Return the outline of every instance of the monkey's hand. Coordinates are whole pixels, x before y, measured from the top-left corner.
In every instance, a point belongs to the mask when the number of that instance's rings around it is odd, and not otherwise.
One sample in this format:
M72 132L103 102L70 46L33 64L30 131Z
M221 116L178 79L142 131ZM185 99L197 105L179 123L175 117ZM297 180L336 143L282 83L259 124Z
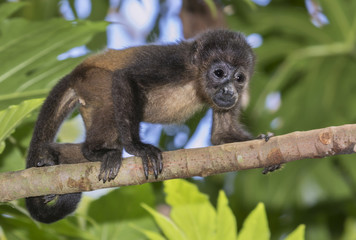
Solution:
M145 144L141 142L135 142L137 143L130 144L126 144L125 146L125 150L129 153L138 157L141 157L143 166L143 168L146 179L148 179L149 167L149 162L151 163L154 175L157 180L157 178L159 173L161 173L163 168L162 157L162 155L161 150L149 144Z
M281 168L281 164L276 164L269 166L265 167L263 171L261 172L264 174L268 174L266 173L272 172ZM270 138L274 136L274 133L268 132L266 133L268 134L262 134L258 135L256 139L264 139L266 143L267 142L268 142Z

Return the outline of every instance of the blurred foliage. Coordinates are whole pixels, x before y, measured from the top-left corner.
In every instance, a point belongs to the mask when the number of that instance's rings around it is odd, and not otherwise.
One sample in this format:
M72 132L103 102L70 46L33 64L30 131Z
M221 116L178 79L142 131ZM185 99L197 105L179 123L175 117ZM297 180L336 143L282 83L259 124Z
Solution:
M24 156L30 139L35 117L28 118L29 115L40 106L41 102L32 99L34 99L46 96L53 85L62 77L73 69L84 57L70 58L59 61L57 56L75 47L88 43L96 33L105 31L107 24L106 22L93 22L81 20L71 22L58 18L54 18L44 21L32 21L18 16L19 12L30 5L32 5L28 2L17 2L15 3L5 3L0 6L0 63L0 105L1 115L0 140L0 149L2 153L0 156L0 171L17 170L24 168ZM5 145L4 140L8 138L7 145L4 151ZM9 139L8 136L15 131ZM18 106L10 107L15 104Z
M83 57L73 58L67 58L66 60L58 61L57 56L74 47L82 45L86 43L97 33L105 30L107 24L104 22L97 22L83 21L71 22L56 18L46 21L29 21L22 18L14 18L10 20L6 19L0 22L0 62L2 63L0 67L0 110L12 104L17 104L26 99L46 96L50 88L63 76L71 70L80 62L82 61ZM6 4L2 7L10 6L13 4Z
M151 231L158 231L153 220L145 210L139 206L144 203L148 206L153 207L154 203L154 196L151 185L146 184L140 186L126 187L114 190L103 196L95 200L88 197L84 197L76 214L58 222L51 224L44 224L33 221L23 206L23 201L20 205L17 201L5 204L0 204L0 229L2 228L4 234L2 237L0 232L0 239L4 236L8 239L49 239L53 240L62 239L86 239L90 240L105 239L146 239L144 235L131 226L133 222L136 227L147 229Z
M243 121L251 131L257 134L268 131L280 134L298 130L306 130L356 122L356 80L356 1L344 0L271 1L265 8L250 1L223 0L230 28L241 31L248 35L258 32L263 40L262 45L255 49L258 58L255 75L252 81L250 103L243 116ZM104 48L106 41L105 29L107 25L103 20L109 11L119 11L121 4L115 9L110 9L109 0L91 1L92 11L86 19L78 19L74 0L68 1L75 19L68 21L62 19L59 0L33 0L11 3L0 0L0 28L0 115L1 119L0 134L0 171L24 169L24 157L29 143L36 114L32 114L37 105L32 99L45 97L55 82L75 67L84 57L77 57L58 60L57 56L75 47L85 45L89 53ZM356 239L356 167L355 156L351 155L317 160L306 160L289 163L281 170L266 176L261 174L261 170L252 170L209 177L202 179L191 179L205 194L209 195L211 202L219 208L222 199L218 196L221 189L225 190L238 225L237 229L242 229L242 224L259 202L263 202L267 212L269 228L272 233L271 239L280 239L284 237L300 224L306 224L306 239ZM159 214L151 209L157 204L163 202L162 183L117 189L96 200L84 198L76 214L55 224L45 225L32 221L24 208L22 200L0 205L0 239L5 236L9 239L128 239L146 239L147 232L160 233L153 219L165 233L157 220ZM166 1L160 0L162 8L147 40L155 39L159 32L159 24L163 18ZM280 107L272 110L266 107L266 99L272 93L281 94ZM190 138L205 113L201 113L187 122ZM162 131L160 146L165 148L174 141L174 137ZM191 193L177 190L174 198L188 199ZM297 239L304 230L298 229L287 239ZM193 213L200 207L204 208L210 204L205 198L204 203L189 211ZM314 5L314 12L308 13L305 3ZM139 206L143 203L150 207L145 207L155 218ZM184 214L190 207L184 208L178 213ZM175 208L174 204L167 200L168 204ZM216 210L209 205L210 212ZM324 15L328 21L323 23Z
M9 136L13 133L20 123L24 122L30 113L42 105L43 99L34 99L25 101L19 105L15 106L11 106L4 110L0 112L0 123L1 121L0 130L0 153L1 155L6 146L5 141ZM0 162L1 171L10 171L19 170L23 168L24 166L22 158L13 159L7 158ZM14 142L17 139L12 138Z
M356 93L356 26L356 1L331 1L327 0L309 1L318 10L310 15L302 1L271 1L268 6L255 9L239 1L225 1L235 12L226 18L231 28L242 31L248 34L259 33L264 41L261 46L255 49L258 58L256 72L251 85L251 100L244 119L247 126L256 134L270 130L278 135L298 130L307 130L356 122ZM307 239L335 239L341 236L349 221L355 222L356 216L356 168L355 155L345 156L346 155L322 160L305 160L287 164L283 169L266 177L260 174L260 170L254 170L237 173L234 183L234 190L229 199L238 218L243 219L258 201L265 202L272 229L279 229L281 235L297 223L305 223L307 227ZM269 110L266 106L266 97L273 92L281 93L281 107L277 110ZM318 27L311 22L321 19L323 13L329 22Z

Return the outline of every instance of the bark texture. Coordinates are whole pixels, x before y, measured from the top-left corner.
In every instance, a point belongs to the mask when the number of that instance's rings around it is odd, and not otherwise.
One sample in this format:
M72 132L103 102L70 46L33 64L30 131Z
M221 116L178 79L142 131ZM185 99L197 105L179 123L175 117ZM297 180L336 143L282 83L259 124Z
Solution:
M267 142L263 140L255 140L196 149L185 149L163 153L163 160L164 168L162 173L156 181L151 171L147 182L145 178L140 157L132 157L124 159L122 166L118 175L113 181L104 183L98 180L100 162L89 162L81 155L80 144L54 144L61 153L61 161L67 163L74 161L82 161L78 164L66 164L48 167L26 169L21 171L0 173L0 203L26 197L53 194L61 194L86 191L103 188L142 184L148 182L160 181L177 178L186 178L196 176L207 176L222 173L263 167L308 158L321 158L341 154L351 154L356 152L356 124L301 132L295 132L284 135L273 137Z

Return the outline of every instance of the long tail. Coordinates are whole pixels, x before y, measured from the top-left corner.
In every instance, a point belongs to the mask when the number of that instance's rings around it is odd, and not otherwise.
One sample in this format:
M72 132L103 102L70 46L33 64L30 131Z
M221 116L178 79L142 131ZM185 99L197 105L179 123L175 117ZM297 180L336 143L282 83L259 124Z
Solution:
M69 86L71 79L71 75L67 75L53 88L43 105L39 114L34 130L33 136L31 141L26 163L26 168L36 167L45 145L54 141L58 130L61 124L77 105L78 98L74 91ZM72 194L59 195L53 204L47 204L44 196L26 198L26 205L32 217L40 222L49 223L56 221L64 217L74 211L81 198L81 193L74 193Z

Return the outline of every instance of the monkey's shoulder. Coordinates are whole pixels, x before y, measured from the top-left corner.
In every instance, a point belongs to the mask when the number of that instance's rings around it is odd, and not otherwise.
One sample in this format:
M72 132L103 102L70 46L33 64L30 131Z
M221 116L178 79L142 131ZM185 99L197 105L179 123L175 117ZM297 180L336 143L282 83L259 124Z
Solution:
M176 44L156 45L147 45L132 47L124 49L118 50L113 49L109 49L98 54L93 55L88 58L80 65L100 68L112 71L128 68L134 68L136 71L138 67L144 69L151 68L156 66L161 68L167 66L173 67L178 65L182 65L188 57L189 51L187 48L189 44L185 42L181 42Z

